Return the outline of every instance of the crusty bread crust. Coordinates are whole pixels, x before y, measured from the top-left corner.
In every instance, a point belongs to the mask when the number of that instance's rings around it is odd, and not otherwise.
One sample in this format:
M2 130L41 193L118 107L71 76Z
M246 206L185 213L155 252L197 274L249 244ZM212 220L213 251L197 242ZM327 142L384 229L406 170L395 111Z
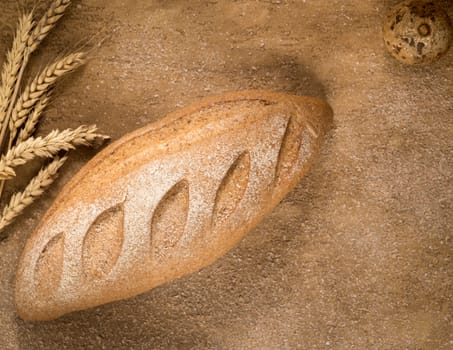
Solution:
M97 155L66 185L27 242L19 264L16 279L15 301L19 315L26 320L49 320L70 312L133 296L209 265L238 243L245 233L257 225L298 182L313 160L332 119L332 109L321 99L263 91L241 91L210 97L173 113L157 122L129 134L112 144Z

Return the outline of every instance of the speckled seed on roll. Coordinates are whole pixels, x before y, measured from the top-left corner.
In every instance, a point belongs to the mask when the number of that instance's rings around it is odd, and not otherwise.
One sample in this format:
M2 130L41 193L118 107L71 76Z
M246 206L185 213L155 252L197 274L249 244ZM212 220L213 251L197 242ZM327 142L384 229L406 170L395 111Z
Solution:
M388 14L383 27L384 42L388 50L395 58L404 63L409 64L428 64L435 61L441 57L448 49L452 40L452 27L451 22L447 14L433 1L408 0L401 3L392 9Z

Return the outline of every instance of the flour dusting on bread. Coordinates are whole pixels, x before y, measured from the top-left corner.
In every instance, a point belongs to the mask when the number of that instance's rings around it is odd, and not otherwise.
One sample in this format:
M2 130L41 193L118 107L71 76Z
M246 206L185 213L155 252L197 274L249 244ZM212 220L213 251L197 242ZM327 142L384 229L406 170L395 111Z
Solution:
M17 274L16 303L19 314L26 319L38 320L51 319L70 312L133 296L209 265L238 243L245 233L258 224L298 182L313 160L331 118L331 108L322 100L263 91L249 91L222 95L203 100L170 115L158 122L124 137L106 149L85 166L63 190L27 243Z

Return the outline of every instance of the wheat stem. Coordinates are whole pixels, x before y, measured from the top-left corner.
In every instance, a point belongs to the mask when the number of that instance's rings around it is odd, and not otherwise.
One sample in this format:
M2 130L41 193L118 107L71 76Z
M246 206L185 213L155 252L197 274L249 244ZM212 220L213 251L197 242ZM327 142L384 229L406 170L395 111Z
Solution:
M53 28L56 24L58 20L62 17L66 9L70 4L72 0L55 0L37 24L33 30L28 40L28 46L30 50L30 54L37 49L38 46Z
M14 104L14 103L17 99L18 91L19 93L20 82L22 79L26 66L25 62L21 67L17 78L16 84L9 108L8 109L6 116L5 124L3 128L2 129L0 136L0 146L3 150L4 137L5 139L6 131L6 124L10 125L11 121L11 116L13 112ZM11 128L10 131L10 140L7 147L7 151L8 150L12 147Z
M31 137L10 149L0 160L0 180L5 180L15 176L15 172L13 168L26 163L26 162L38 157L44 158L51 157L57 154L61 151L67 151L74 148L78 145L91 146L96 140L106 140L108 137L96 133L97 129L95 125L89 126L83 125L74 130L68 129L61 131L55 130L51 132L45 137L39 137L35 138Z
M9 120L10 134L10 146L16 136L19 128L22 126L30 112L34 108L36 104L49 90L56 82L61 77L73 71L85 62L85 54L81 52L77 52L68 55L56 61L48 66L32 81L30 85L26 87L22 94L18 99L12 112L10 122Z
M13 221L16 217L22 213L24 209L34 202L36 198L40 196L45 190L55 179L58 171L67 159L67 156L60 158L56 157L50 164L42 168L39 172L30 182L22 192L15 193L11 198L9 204L4 209L0 221L0 232Z

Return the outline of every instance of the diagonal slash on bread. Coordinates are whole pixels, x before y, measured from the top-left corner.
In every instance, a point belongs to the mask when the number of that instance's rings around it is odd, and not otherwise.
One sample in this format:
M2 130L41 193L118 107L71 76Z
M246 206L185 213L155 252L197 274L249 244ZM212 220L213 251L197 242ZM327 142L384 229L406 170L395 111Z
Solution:
M267 91L241 91L207 98L171 114L157 122L124 136L98 154L67 184L28 240L19 263L16 279L15 301L19 315L26 320L50 320L67 313L134 296L211 264L238 243L243 236L263 219L298 182L313 161L332 119L332 110L324 100Z

